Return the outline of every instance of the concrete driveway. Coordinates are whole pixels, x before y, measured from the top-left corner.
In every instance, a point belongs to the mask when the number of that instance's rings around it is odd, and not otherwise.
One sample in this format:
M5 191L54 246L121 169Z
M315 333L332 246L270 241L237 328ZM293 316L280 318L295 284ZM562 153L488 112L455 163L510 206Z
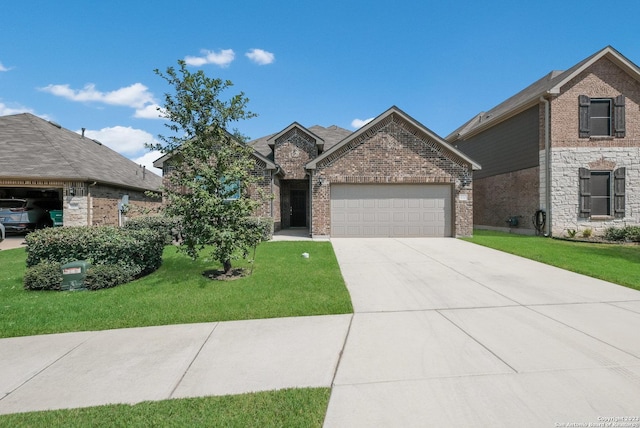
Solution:
M22 235L8 235L4 241L0 242L0 250L5 250L17 248L24 247L26 246L25 241L25 237Z
M363 426L434 426L533 427L586 426L615 421L611 418L625 416L640 425L640 292L555 268L455 239L332 239L333 245L354 304L355 313L338 367L325 423L326 427Z

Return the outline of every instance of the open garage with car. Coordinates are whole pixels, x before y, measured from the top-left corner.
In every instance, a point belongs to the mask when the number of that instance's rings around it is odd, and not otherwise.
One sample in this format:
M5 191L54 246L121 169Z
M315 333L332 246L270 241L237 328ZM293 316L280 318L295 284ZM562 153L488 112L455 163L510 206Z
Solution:
M48 188L16 188L6 187L0 189L0 222L4 225L6 232L13 233L23 233L47 227L63 226L62 189Z

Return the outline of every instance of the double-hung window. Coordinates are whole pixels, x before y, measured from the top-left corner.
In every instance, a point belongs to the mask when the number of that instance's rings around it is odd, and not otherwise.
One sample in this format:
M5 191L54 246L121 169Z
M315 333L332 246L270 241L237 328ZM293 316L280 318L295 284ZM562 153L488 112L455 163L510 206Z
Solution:
M619 168L614 171L592 171L585 168L579 168L579 216L583 218L602 217L607 218L611 217L620 218L624 218L625 214L625 182L626 168Z
M611 198L612 194L611 181L611 172L607 171L590 171L591 191L591 216L611 216Z
M625 137L625 96L621 95L614 98L591 98L585 95L579 95L579 138L600 137L612 137L621 138Z
M611 99L591 99L590 108L590 136L611 136L611 120L612 114L611 103Z

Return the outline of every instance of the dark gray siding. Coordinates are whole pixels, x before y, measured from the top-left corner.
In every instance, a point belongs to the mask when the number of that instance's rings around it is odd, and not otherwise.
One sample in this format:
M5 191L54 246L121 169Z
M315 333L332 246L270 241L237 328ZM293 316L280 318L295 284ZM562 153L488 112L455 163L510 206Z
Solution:
M474 172L474 178L483 178L534 167L539 165L539 108L535 106L467 140L456 144L458 149L482 165L482 169Z

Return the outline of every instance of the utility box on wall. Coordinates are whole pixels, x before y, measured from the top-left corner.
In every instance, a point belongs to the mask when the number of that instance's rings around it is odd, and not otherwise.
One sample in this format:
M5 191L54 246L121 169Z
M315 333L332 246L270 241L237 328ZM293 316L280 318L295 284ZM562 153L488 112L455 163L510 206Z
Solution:
M60 290L67 291L87 290L84 283L87 271L91 265L86 261L74 261L61 266L63 279Z

